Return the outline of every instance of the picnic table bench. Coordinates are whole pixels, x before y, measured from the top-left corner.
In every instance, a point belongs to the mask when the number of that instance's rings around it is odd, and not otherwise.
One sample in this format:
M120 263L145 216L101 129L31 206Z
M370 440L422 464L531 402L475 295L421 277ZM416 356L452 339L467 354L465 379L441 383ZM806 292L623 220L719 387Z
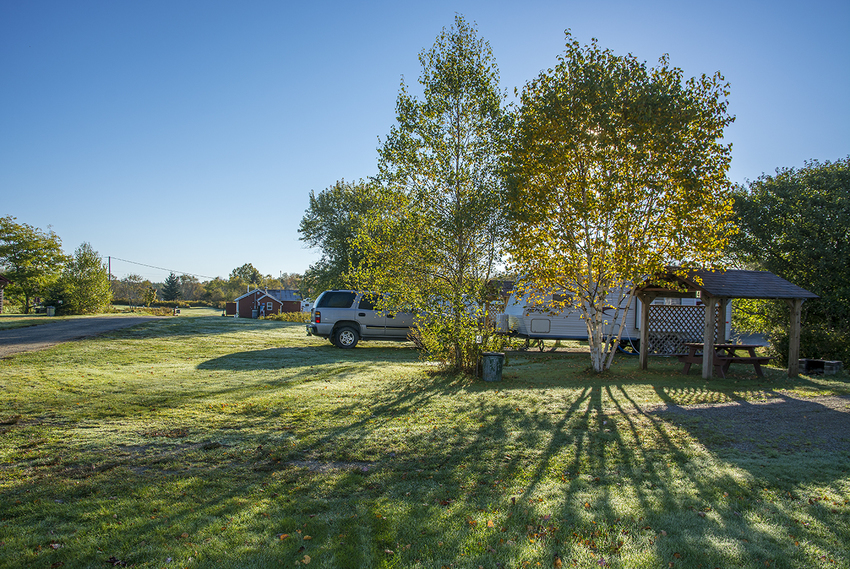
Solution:
M769 363L770 357L756 356L755 349L762 346L753 344L734 344L725 343L714 345L714 356L713 360L714 372L724 378L731 364L736 363L752 364L758 377L763 377L761 365ZM688 355L678 355L679 362L684 363L683 374L688 374L692 364L702 364L703 354L697 354L705 345L701 343L685 343L684 345L690 349ZM745 350L749 355L737 355L738 350Z

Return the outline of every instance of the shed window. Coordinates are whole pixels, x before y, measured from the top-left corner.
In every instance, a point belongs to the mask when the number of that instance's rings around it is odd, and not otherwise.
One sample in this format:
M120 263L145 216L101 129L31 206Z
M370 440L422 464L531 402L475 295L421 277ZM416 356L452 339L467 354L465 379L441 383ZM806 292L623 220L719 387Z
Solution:
M273 309L273 303L271 302L267 302L267 306L266 310L269 312L271 312Z

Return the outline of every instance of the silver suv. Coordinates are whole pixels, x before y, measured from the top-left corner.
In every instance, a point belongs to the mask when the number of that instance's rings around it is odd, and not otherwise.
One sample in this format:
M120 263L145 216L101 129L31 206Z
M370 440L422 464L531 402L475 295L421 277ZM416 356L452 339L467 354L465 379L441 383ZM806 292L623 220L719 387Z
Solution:
M330 290L324 292L317 298L311 313L310 323L306 327L308 334L328 339L337 347L347 349L354 348L360 340L407 340L413 320L413 313L389 313L375 308L380 305L380 296L373 293L366 293L347 290Z

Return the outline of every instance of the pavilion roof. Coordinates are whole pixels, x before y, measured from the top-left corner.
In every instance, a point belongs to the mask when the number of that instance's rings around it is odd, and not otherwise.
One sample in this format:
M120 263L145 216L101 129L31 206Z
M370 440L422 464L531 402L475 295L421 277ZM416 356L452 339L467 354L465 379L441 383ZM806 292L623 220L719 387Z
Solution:
M665 275L659 279L686 287L691 292L699 292L715 297L761 299L812 299L818 296L768 271L740 270L722 270L688 269L684 277L675 273L681 269L670 267ZM661 292L665 288L653 285L645 285L639 289L645 292Z

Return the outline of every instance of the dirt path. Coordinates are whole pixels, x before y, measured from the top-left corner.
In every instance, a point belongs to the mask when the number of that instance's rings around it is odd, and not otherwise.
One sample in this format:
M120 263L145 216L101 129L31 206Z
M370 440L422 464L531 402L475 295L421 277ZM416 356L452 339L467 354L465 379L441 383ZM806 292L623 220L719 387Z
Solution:
M160 318L152 316L134 316L106 315L96 317L65 320L41 325L0 331L0 357L6 357L16 353L39 350L61 343L128 327Z
M658 406L648 412L657 416L683 423L700 437L705 437L709 431L713 432L708 446L729 447L745 453L759 453L766 445L781 451L797 451L837 453L850 453L850 396L828 396L799 397L777 391L763 399L716 404L702 404L682 406L674 405Z

